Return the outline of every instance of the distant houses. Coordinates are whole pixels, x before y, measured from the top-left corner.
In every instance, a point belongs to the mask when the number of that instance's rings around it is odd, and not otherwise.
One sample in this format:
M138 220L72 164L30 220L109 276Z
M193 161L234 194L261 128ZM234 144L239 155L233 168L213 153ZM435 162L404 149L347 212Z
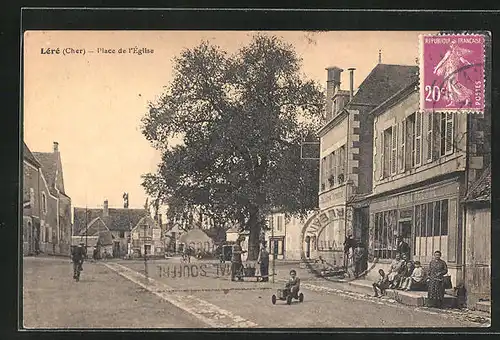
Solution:
M53 142L53 152L32 152L23 141L23 255L30 255L42 253L57 255L69 255L71 240L71 199L65 191L62 165L58 142Z
M99 249L99 253L103 255L106 251L111 257L122 257L133 252L135 247L137 253L144 254L144 245L146 245L146 249L151 249L154 245L148 235L132 239L132 234L135 230L134 237L137 236L137 227L146 221L146 225L150 226L155 223L143 218L150 215L145 209L117 208L109 208L107 199L105 200L102 208L88 208L74 207L74 220L73 235L80 238L85 242L85 237L94 236L98 236L98 241L96 245ZM91 246L87 244L90 256L92 253L93 245Z

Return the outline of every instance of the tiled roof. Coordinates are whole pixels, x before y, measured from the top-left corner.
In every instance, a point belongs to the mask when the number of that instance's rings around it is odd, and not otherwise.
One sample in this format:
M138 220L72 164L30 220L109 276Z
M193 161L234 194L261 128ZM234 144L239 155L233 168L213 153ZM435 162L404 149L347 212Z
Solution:
M489 166L483 173L471 186L466 196L465 200L470 202L487 201L491 201L491 169Z
M39 162L40 162L43 174L46 180L50 190L52 194L56 195L57 193L54 188L55 188L56 175L57 171L57 162L58 162L56 153L49 152L51 153L43 152L33 152L34 155ZM58 188L63 192L64 192L64 188Z
M147 212L143 209L108 208L109 216L107 217L103 217L103 209L87 209L87 219L85 219L85 208L80 208L74 207L74 226L75 234L79 233L85 228L85 224L89 223L97 217L100 217L111 231L128 231L137 225L139 221Z
M34 165L38 167L41 167L41 165L39 162L32 153L24 141L23 143L23 158L28 161L32 163Z
M358 91L354 96L351 104L361 104L377 106L384 102L399 91L405 88L417 80L418 80L418 66L378 64L365 79L360 85Z

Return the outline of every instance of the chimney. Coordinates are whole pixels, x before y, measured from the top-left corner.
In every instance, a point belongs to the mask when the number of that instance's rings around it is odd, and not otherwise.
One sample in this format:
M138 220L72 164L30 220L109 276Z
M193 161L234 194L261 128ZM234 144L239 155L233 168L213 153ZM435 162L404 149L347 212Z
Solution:
M108 217L109 215L108 200L104 200L103 211L103 217Z
M59 152L58 145L59 147L59 143L57 142L53 142L53 151L54 153L58 153Z
M348 101L352 101L354 93L354 72L355 68L351 68L347 69L350 71L350 100Z
M327 70L327 83L326 114L327 120L331 119L333 102L333 98L336 93L340 90L341 80L341 73L344 71L341 68L334 66L324 69Z

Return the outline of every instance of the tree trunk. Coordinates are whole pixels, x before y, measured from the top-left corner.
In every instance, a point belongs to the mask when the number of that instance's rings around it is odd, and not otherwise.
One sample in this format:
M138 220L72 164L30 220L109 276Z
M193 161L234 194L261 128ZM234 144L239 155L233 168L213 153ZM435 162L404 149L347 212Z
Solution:
M259 209L255 206L251 211L249 221L249 230L250 232L248 244L248 255L247 260L251 261L255 261L257 260L260 248L260 241L261 225L259 222Z

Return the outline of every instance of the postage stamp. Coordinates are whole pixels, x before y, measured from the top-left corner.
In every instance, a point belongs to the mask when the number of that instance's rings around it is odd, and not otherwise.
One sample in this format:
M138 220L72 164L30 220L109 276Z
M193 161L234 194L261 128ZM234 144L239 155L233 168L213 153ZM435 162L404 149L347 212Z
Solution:
M434 35L420 35L420 109L425 112L434 111L454 111L476 113L483 113L485 105L485 73L484 69L485 59L485 36L480 34L438 34Z

